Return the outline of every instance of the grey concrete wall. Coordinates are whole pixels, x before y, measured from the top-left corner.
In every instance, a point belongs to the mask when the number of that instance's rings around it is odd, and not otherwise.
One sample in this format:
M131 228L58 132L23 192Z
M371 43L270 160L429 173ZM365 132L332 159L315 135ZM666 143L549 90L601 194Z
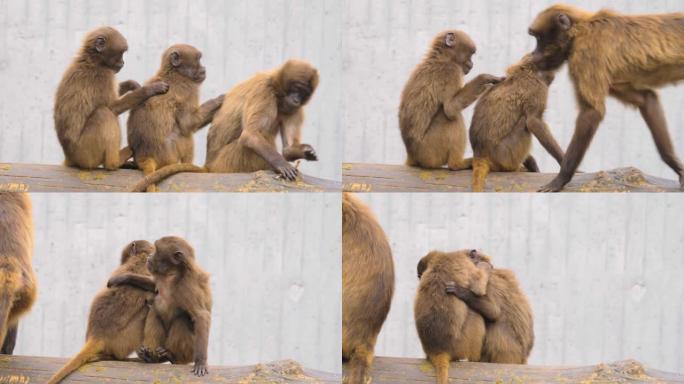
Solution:
M192 194L176 195L162 194L150 196L83 194L32 194L36 234L34 264L39 280L39 297L32 311L21 323L16 354L47 356L69 356L78 351L84 340L88 310L95 292L103 286L118 263L121 249L130 241L140 239L154 240L165 235L181 235L194 246L199 264L210 273L214 302L209 347L209 363L235 366L289 358L296 359L312 369L338 373L341 368L340 197L336 194L288 195Z
M529 363L549 365L585 365L631 358L638 359L651 367L684 373L684 348L681 342L684 335L684 223L681 219L684 202L678 195L659 195L657 199L644 195L493 195L487 196L464 194L373 194L361 196L375 211L390 241L395 261L396 287L390 314L381 332L376 350L377 355L423 357L423 353L416 332L413 317L413 301L417 287L416 266L419 259L433 249L450 250L473 248L480 249L492 256L495 265L513 269L530 300L534 311L536 340Z
M342 103L345 151L344 161L383 163L404 163L405 151L399 133L397 115L401 91L412 70L422 59L432 38L440 31L451 28L465 30L478 45L473 72L466 78L471 79L479 73L503 74L506 68L534 48L534 39L527 35L528 26L538 12L556 1L552 0L519 0L456 1L442 0L421 1L399 0L352 0L344 2L343 40L344 88ZM627 166L635 166L651 174L676 180L675 174L661 161L645 124L636 110L627 108L613 100L608 103L606 118L584 160L581 170L590 171ZM551 89L546 118L561 147L566 148L572 135L577 110L572 87L565 68L558 75ZM684 0L661 0L643 1L629 0L585 1L569 0L564 2L592 10L608 7L627 13L680 12L684 10ZM684 89L669 87L660 93L678 153L684 157ZM556 172L559 167L536 141L533 152L543 172ZM473 106L464 112L468 128Z
M152 76L159 66L161 53L169 45L181 42L193 45L201 50L208 75L201 91L202 100L221 94L256 72L273 68L294 57L308 60L319 69L321 77L320 86L307 108L307 117L303 131L303 141L312 144L319 154L319 162L303 163L300 169L309 175L332 179L340 179L341 145L341 113L340 106L341 58L340 51L341 3L334 0L317 1L255 0L225 1L155 0L144 1L126 0L0 0L0 49L4 53L0 59L0 80L4 90L0 95L0 161L59 164L63 159L52 121L53 96L64 70L77 50L84 34L95 27L106 24L113 26L122 32L129 42L129 50L125 57L126 65L117 78L122 80L131 78L141 82ZM203 164L205 159L207 128L196 134L195 163ZM124 134L127 114L120 118Z

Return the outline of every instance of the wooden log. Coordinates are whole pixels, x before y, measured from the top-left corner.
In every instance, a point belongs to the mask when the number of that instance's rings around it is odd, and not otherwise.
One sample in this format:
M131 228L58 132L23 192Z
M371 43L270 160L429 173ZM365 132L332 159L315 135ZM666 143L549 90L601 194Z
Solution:
M0 191L61 192L124 192L142 178L142 171L123 169L115 171L98 170L88 171L56 165L16 164L0 164ZM335 181L325 180L303 175L297 181L291 182L283 180L271 171L261 171L253 173L219 174L181 173L168 178L158 185L161 192L336 192L341 190L341 184Z
M684 383L684 375L653 370L644 368L642 364L633 360L627 360L608 364L600 364L595 366L575 367L517 365L457 362L450 364L449 375L451 383L523 383L527 384L538 383L586 383L597 384L620 383ZM371 368L372 384L392 384L435 383L436 379L433 366L426 359L376 357ZM346 374L346 364L344 368Z
M209 375L200 378L191 373L191 365L149 364L134 362L104 361L85 365L65 379L62 383L152 383L156 384L169 383L296 383L341 383L340 375L319 372L302 368L298 363L288 360L270 363L241 367L227 367L209 366ZM54 358L0 355L0 384L16 384L45 383L68 359Z
M470 192L472 183L472 171L451 171L447 169L430 170L398 165L347 163L343 165L343 190L350 192ZM578 173L563 191L568 192L682 192L678 182L646 175L638 169L632 167L593 173ZM487 177L486 188L487 192L534 192L554 178L556 174L520 172L492 173Z

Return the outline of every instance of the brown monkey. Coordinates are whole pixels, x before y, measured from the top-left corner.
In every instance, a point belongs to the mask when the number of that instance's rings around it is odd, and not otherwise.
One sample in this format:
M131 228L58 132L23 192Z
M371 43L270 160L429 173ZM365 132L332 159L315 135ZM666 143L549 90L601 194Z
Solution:
M214 118L208 134L206 168L211 172L224 173L247 172L272 169L288 180L294 180L299 171L288 162L302 159L313 161L317 160L316 151L309 145L300 143L301 129L304 119L304 107L317 87L319 80L318 71L308 63L296 60L289 60L284 65L270 72L259 73L230 90L221 108ZM276 137L279 132L282 140L282 155L276 150Z
M372 362L376 340L389 311L394 288L394 269L391 250L385 234L370 209L351 194L345 193L342 200L343 230L343 290L342 355L344 360L349 362L349 373L345 381L351 384L364 384L368 370Z
M546 108L548 88L554 78L554 71L540 71L532 61L531 55L527 55L518 63L508 69L506 79L483 94L477 102L471 124L469 137L473 151L473 191L478 192L484 191L486 175L491 171L519 171L522 166L532 172L540 172L536 162L530 153L533 134L542 145L560 164L563 157L563 152L543 120L543 114Z
M135 273L125 274L113 277L108 284L113 286L125 284L146 287L152 285L156 286L157 291L152 308L146 321L144 343L138 354L147 362L169 361L174 364L187 364L194 361L193 373L199 377L208 374L207 363L208 340L211 318L212 300L208 274L200 268L196 262L193 248L182 238L170 236L161 238L155 242L156 252L148 259L148 268L152 275L152 279L145 275Z
M473 67L472 57L476 50L475 44L466 33L456 30L441 32L434 40L430 50L422 62L415 68L403 90L399 112L399 125L407 153L406 165L427 168L442 168L445 164L452 170L471 169L471 159L463 159L466 145L466 132L461 112L470 105L486 90L488 85L499 83L503 79L491 75L481 74L464 86L463 78Z
M486 321L486 332L480 361L484 362L506 364L526 364L534 342L533 316L531 307L513 272L509 270L492 268L490 257L476 250L470 250L469 255L473 264L488 273L488 280L485 295L455 282L447 283L446 292L454 295L465 302L470 308L483 316Z
M119 84L118 90L122 97L118 98L115 74L124 66L123 55L128 49L126 40L116 29L109 27L102 27L88 33L78 54L64 74L55 96L54 115L55 128L65 156L65 165L86 169L92 169L102 165L109 170L116 170L132 156L129 148L119 149L121 142L121 133L117 116L153 96L165 93L168 89L168 85L162 82L151 84L141 87L134 81L129 81Z
M181 44L169 47L162 55L161 67L155 76L145 84L165 83L169 85L169 92L162 96L155 97L132 109L129 116L127 128L128 132L128 143L137 164L146 176L151 174L164 167L163 178L178 172L190 170L203 171L201 167L191 167L194 154L193 134L209 123L222 103L223 95L210 100L199 106L199 88L206 77L206 71L200 60L203 54L193 46ZM154 184L135 186L139 189L155 191Z
M47 384L56 384L83 365L92 362L104 360L124 360L142 344L144 327L149 309L148 302L154 298L154 284L144 289L133 286L108 287L101 290L94 298L90 310L86 335L86 343L79 353L75 356L49 380ZM146 263L148 256L155 252L152 244L143 240L138 240L127 245L122 252L120 265L111 276L117 276L129 273L147 274Z
M564 157L560 172L551 182L539 190L546 192L560 191L572 178L605 114L605 100L609 95L628 105L637 107L651 132L660 155L664 162L678 174L680 183L684 189L684 167L675 153L668 130L664 113L655 90L665 85L679 82L684 79L684 13L629 16L605 10L591 13L566 5L555 5L539 13L528 32L538 40L533 56L542 70L555 70L568 61L570 76L574 85L580 110L577 118L575 132Z
M33 235L32 207L29 195L24 193L6 193L0 193L0 354L12 355L15 346L19 319L29 311L36 298L37 288L36 277L32 265Z
M449 253L433 251L421 259L417 267L418 276L420 280L414 306L414 314L418 334L427 357L435 367L438 384L448 384L448 371L450 361L457 360L480 361L485 333L485 325L482 316L469 308L464 302L454 295L447 293L447 282L452 282L459 286L466 287L479 295L485 295L488 275L482 270L476 267L469 258L467 250Z

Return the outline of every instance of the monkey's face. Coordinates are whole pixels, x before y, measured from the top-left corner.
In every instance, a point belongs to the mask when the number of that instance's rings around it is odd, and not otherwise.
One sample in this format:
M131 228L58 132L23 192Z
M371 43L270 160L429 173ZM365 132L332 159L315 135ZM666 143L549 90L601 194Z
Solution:
M538 68L546 71L558 69L566 61L569 56L572 41L569 32L573 25L572 21L567 14L560 12L546 12L539 15L538 17L529 29L529 34L536 39L536 46L532 54L533 59Z
M475 44L467 34L461 31L454 30L445 32L438 36L437 41L435 42L437 49L459 65L464 75L467 74L472 70L473 66L472 56L476 53L476 48Z
M170 65L173 70L196 83L202 83L206 78L206 69L201 63L202 53L194 47L187 45L175 45L168 49L163 58L169 61L169 63L165 65Z
M297 81L293 81L287 86L285 95L280 106L280 112L287 114L291 114L307 103L311 96L313 91L310 84Z
M155 241L155 252L147 259L147 267L151 274L157 276L166 276L181 273L187 268L191 258L194 258L194 251L183 239L176 237L165 237Z
M97 62L117 73L123 68L124 64L123 55L128 49L127 43L123 36L109 36L101 35L96 38L91 52Z

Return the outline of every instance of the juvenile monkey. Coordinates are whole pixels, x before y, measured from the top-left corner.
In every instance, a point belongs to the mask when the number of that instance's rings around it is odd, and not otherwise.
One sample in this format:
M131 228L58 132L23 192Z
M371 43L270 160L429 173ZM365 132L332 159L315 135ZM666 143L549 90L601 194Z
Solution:
M193 134L209 123L222 103L223 95L210 100L199 106L199 89L206 76L206 71L200 60L203 54L193 46L181 44L170 47L163 53L159 72L145 84L165 83L169 85L169 91L164 95L153 98L133 108L130 113L127 126L128 134L128 143L137 164L142 170L145 176L155 174L155 177L146 177L141 184L137 184L135 189L140 190L155 191L152 179L162 179L178 172L197 171L202 172L204 168L192 166L194 151Z
M526 364L534 342L533 316L531 307L513 272L509 270L492 268L490 257L476 250L470 250L469 255L473 264L488 274L488 281L485 295L455 282L447 283L446 292L455 296L462 300L473 310L483 316L486 321L486 333L482 350L482 357L480 361L485 362L505 364Z
M169 361L173 364L187 364L194 361L193 373L198 376L208 375L207 362L208 341L211 318L212 300L208 274L200 268L196 262L193 248L182 238L170 236L161 238L155 242L155 252L148 260L147 266L153 278L143 274L132 273L115 276L108 282L108 286L129 285L144 287L155 286L157 291L152 307L146 321L143 347L139 351L139 356L148 362Z
M575 89L580 111L577 117L575 131L562 162L560 173L548 184L539 190L546 192L560 191L572 178L583 158L598 127L606 112L605 99L611 96L628 105L638 108L653 137L661 158L679 177L680 184L684 189L684 166L675 153L668 130L665 115L655 90L665 85L676 83L684 79L684 13L629 16L605 10L592 13L573 7L559 4L548 8L540 13L529 28L529 32L538 42L532 58L542 70L555 70L567 61L570 75Z
M19 319L29 311L36 299L37 287L36 276L32 266L33 236L32 208L29 195L24 193L11 193L5 192L0 194L0 354L12 355L17 337Z
M153 96L167 92L169 86L161 81L141 87L135 82L130 80L117 86L115 76L124 66L123 55L128 49L126 40L116 29L109 27L101 27L87 34L79 52L64 74L56 93L54 109L54 121L57 134L65 156L65 165L86 169L92 169L102 165L109 170L116 170L130 158L131 152L130 148L119 149L121 142L121 133L117 116ZM117 89L123 97L117 97Z
M342 352L343 360L349 361L349 373L344 383L355 384L365 384L368 370L372 363L375 342L389 311L394 288L394 269L391 250L385 234L370 209L351 194L345 193L342 200L343 230L342 234L343 244L343 289Z
M441 33L435 38L429 51L421 63L415 68L403 90L399 112L399 124L403 141L407 151L406 165L427 168L441 168L446 164L450 170L471 169L471 159L463 159L466 143L466 131L462 115L462 111L469 106L486 90L488 85L500 82L503 78L482 74L463 86L463 78L473 67L472 57L476 51L475 44L466 33L456 30L449 30Z
M473 151L473 191L478 192L484 191L486 175L491 171L501 171L512 172L520 170L521 166L532 172L540 172L537 163L530 153L533 134L542 145L560 164L563 157L563 152L543 120L548 94L548 88L554 78L554 71L543 71L538 69L532 60L531 55L527 55L518 63L508 69L506 79L484 93L477 102L471 124L469 137Z
M447 283L451 282L459 286L465 287L479 295L485 295L488 275L472 263L467 250L448 253L433 251L420 260L417 270L420 281L414 305L414 313L417 330L423 348L428 358L435 368L438 384L448 384L448 371L450 362L466 359L470 361L480 361L485 333L485 325L482 316L469 308L464 302L454 295L447 293Z
M288 162L303 159L317 161L316 151L309 145L300 143L301 129L304 119L304 108L319 83L318 71L307 62L296 60L289 60L282 66L270 72L260 73L236 86L227 93L224 103L214 118L208 134L206 166L209 172L224 173L252 172L272 169L288 180L295 180L298 170ZM280 133L282 141L282 155L277 152L276 137Z
M124 360L142 344L145 321L149 311L148 302L154 298L154 286L143 289L128 285L104 288L95 297L91 305L88 321L85 347L62 368L49 379L48 384L56 384L83 365L92 362L104 360ZM114 277L129 273L147 274L146 263L147 257L155 251L152 244L143 240L138 240L127 245L122 252L120 266L112 273Z

